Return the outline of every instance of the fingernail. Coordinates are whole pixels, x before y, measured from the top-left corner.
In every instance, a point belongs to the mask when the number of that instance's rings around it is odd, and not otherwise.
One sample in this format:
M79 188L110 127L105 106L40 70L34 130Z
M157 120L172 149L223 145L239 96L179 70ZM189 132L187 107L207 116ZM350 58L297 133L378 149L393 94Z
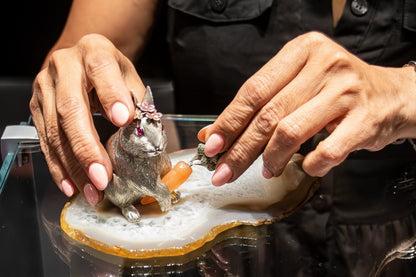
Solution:
M112 106L111 111L111 116L114 122L119 125L123 125L126 124L129 118L129 111L127 107L122 103L121 102L117 102Z
M103 165L102 165L98 163L92 163L89 168L89 177L90 179L96 187L100 190L104 190L108 184L109 180L108 179L107 173Z
M211 157L217 154L221 151L224 146L224 141L223 137L218 134L213 133L208 139L205 144L204 152L206 156Z
M221 186L228 182L232 177L233 175L233 173L231 169L226 163L223 163L219 165L217 169L216 169L211 181L214 186Z
M84 195L86 199L89 203L90 205L94 206L100 201L100 197L99 193L95 187L91 184L86 184L84 187L83 192L84 190Z
M262 173L263 177L267 179L269 179L273 177L274 177L273 173L271 173L263 164Z
M74 187L73 183L69 180L68 179L64 179L61 183L62 190L66 196L71 197L74 193Z
M204 127L198 132L197 136L200 141L205 142L205 138L206 130L211 126L213 125L211 124L209 125L208 125Z

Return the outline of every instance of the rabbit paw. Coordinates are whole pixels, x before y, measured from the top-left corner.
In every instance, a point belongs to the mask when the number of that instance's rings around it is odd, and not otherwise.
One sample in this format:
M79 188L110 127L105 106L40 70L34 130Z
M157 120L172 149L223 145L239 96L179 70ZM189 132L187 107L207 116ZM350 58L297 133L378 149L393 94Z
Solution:
M127 220L132 223L136 223L140 221L141 217L139 212L133 205L129 205L131 206L123 207L121 209L122 213Z

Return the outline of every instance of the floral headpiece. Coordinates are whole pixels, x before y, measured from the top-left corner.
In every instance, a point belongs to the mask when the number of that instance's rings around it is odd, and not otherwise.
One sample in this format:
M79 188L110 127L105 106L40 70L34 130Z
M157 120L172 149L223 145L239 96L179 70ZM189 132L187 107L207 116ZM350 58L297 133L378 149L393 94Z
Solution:
M153 104L150 104L146 102L138 103L138 101L133 90L131 90L132 95L135 105L135 114L134 119L137 120L136 123L135 134L138 136L142 136L144 135L144 131L142 127L140 126L141 122L141 119L146 118L154 122L160 122L162 117L162 113L158 112ZM151 90L149 86L147 86L144 98L150 98L151 103L153 103L153 97L151 93ZM162 124L162 131L164 130L164 126Z
M146 103L137 103L136 106L136 113L135 118L140 119L144 117L145 117L152 120L159 121L160 121L163 115L162 113L158 112L154 105Z

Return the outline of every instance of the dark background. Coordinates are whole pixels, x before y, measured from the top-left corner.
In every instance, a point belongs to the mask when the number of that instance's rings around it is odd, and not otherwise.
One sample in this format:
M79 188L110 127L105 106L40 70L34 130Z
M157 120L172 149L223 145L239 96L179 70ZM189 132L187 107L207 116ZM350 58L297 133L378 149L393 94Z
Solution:
M0 136L5 126L13 124L19 124L20 121L26 121L30 115L29 108L29 101L31 94L31 85L42 64L43 60L47 53L59 36L62 29L65 23L72 1L68 0L56 0L36 1L25 0L21 1L2 1L0 5L0 29L1 38L0 51L1 55L0 66Z
M57 39L64 25L72 1L68 0L57 0L31 1L25 0L23 1L4 1L1 5L0 11L2 46L2 61L0 65L0 76L3 78L34 78L36 75L43 61L44 57Z
M25 0L21 1L7 1L7 4L0 4L1 49L0 78L34 78L38 72L44 58L59 36L64 26L72 1L70 0L52 0L34 1ZM149 44L142 58L136 62L141 64L139 73L145 75L145 77L164 76L168 75L166 63L166 44L164 36L165 25L164 16L166 11L163 7L161 16L158 21L159 22ZM155 64L163 63L165 65L156 67Z
M72 1L68 0L42 0L38 1L25 0L21 1L3 1L0 5L0 22L1 38L0 51L1 55L0 68L0 136L5 125L16 124L27 119L30 114L28 106L31 94L31 85L39 70L46 55L58 38L64 26ZM145 84L150 84L154 90L161 93L154 98L162 97L166 98L155 102L166 104L158 109L165 113L174 113L172 97L173 89L169 76L170 68L168 64L167 48L164 35L166 26L164 21L166 10L164 8L154 32L141 58L135 62L140 76L145 79ZM170 93L168 98L163 94Z

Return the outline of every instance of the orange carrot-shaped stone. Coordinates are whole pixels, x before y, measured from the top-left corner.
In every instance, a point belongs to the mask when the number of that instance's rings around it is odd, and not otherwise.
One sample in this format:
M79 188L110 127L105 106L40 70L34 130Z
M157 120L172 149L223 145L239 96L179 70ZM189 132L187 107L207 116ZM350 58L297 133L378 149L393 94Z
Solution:
M192 170L191 166L186 163L187 162L180 161L162 178L162 182L168 187L171 192L178 188L181 185L188 179L192 172ZM156 201L153 197L149 196L146 196L141 199L141 204L144 205L149 204Z

